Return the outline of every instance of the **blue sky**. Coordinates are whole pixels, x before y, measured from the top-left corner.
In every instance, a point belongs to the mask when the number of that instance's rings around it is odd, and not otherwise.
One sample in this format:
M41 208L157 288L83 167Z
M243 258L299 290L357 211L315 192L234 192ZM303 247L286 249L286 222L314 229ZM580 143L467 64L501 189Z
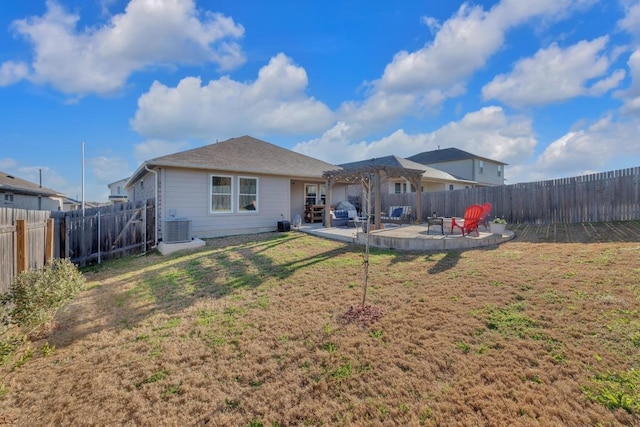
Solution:
M319 1L207 0L32 0L0 2L0 169L36 183L41 169L44 185L76 198L82 195L82 143L85 143L85 200L107 201L107 184L128 176L144 160L246 134L336 164L395 154L404 157L439 148L455 147L507 163L507 184L640 166L640 0L515 0L466 2L413 0L396 1L332 0Z

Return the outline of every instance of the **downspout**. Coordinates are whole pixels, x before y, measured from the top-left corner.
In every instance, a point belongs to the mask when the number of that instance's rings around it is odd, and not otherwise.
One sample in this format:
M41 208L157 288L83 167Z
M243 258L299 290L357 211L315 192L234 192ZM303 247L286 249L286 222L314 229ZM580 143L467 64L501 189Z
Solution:
M145 170L154 173L155 177L155 204L154 227L154 244L153 248L156 248L158 245L158 217L160 209L159 210L158 195L158 174L155 170L149 169L146 163L145 165Z

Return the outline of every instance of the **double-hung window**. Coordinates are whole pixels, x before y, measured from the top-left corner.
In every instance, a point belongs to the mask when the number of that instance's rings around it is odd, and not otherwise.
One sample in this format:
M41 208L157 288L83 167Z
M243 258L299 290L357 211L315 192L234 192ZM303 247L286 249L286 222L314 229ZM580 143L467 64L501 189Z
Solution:
M326 202L326 186L323 184L305 184L305 205L324 205Z
M233 180L231 176L213 175L210 177L211 183L211 198L210 211L213 213L227 213L232 212Z
M249 177L238 177L239 184L238 203L238 208L239 212L256 211L258 208L258 182L257 178Z

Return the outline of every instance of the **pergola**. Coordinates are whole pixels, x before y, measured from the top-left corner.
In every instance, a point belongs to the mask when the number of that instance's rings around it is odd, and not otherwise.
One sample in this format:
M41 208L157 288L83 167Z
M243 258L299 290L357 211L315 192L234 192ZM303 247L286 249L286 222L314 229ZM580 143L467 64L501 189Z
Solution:
M375 228L379 229L381 225L381 180L393 178L403 178L408 180L416 189L416 205L415 209L417 221L422 222L421 184L421 180L424 170L411 169L394 166L375 165L366 166L327 171L323 172L323 177L326 181L327 193L327 200L331 200L332 187L337 183L355 184L360 183L369 198L372 190L376 193L374 209L375 217ZM325 209L324 213L325 217L325 224L331 224L330 214L329 209ZM367 213L371 215L370 206Z

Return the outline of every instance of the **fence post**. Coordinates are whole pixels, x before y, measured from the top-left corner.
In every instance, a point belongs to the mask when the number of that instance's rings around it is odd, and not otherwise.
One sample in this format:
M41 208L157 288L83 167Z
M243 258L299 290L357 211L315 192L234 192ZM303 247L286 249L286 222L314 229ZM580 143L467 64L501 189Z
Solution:
M22 219L18 219L15 224L16 226L16 235L17 257L17 274L28 270L28 256L27 233L27 225L26 220Z
M70 226L71 220L69 215L65 215L63 225L64 223L64 258L69 259L70 259L70 232L71 234Z
M45 256L45 265L49 263L53 259L54 241L54 234L55 222L53 218L48 218L46 223Z
M99 210L97 213L97 239L98 259L98 264L101 264L101 214Z
M142 248L143 254L146 254L147 240L147 204L145 201L143 212L143 231Z

